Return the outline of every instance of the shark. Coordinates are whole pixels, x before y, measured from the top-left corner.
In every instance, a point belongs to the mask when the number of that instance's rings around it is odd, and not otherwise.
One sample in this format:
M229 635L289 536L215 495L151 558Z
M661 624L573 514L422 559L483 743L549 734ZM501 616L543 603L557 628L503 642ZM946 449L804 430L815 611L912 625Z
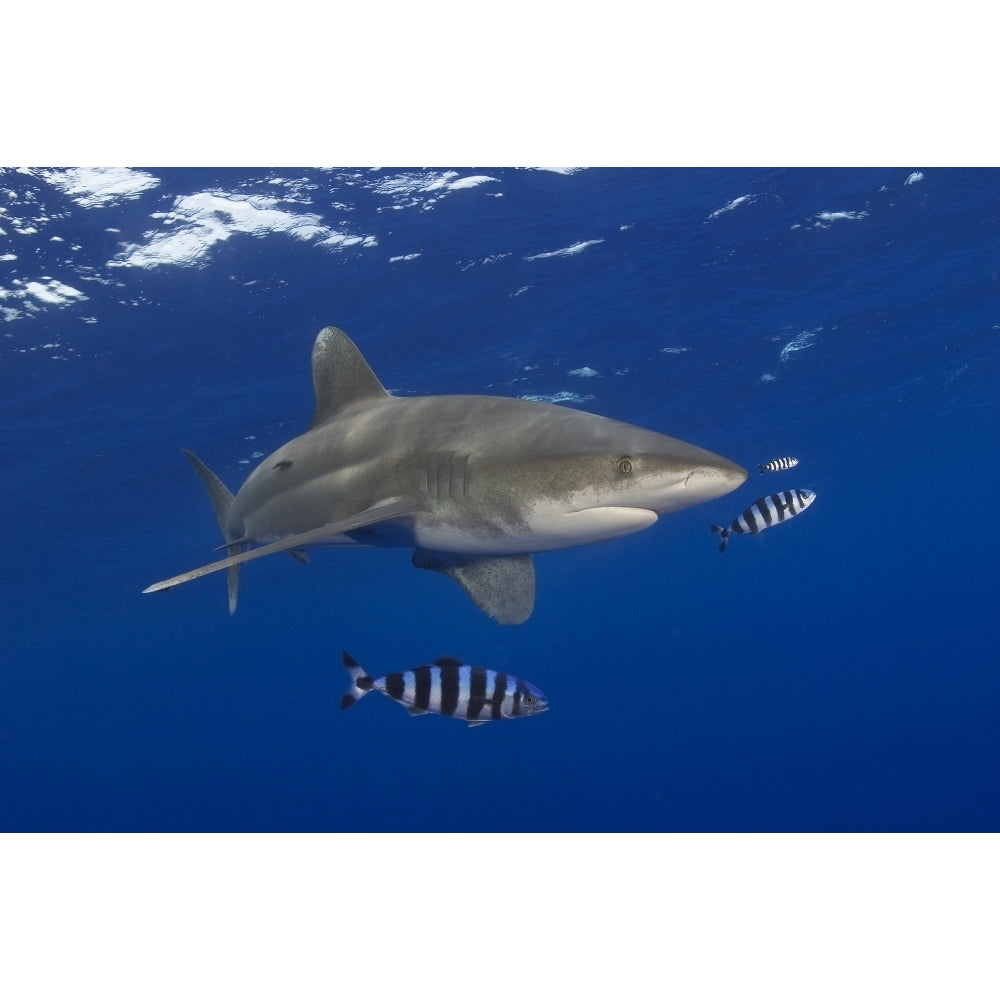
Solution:
M244 563L284 551L305 562L308 550L328 546L412 547L412 565L451 577L483 612L500 624L521 624L534 609L536 582L532 554L618 538L650 527L662 516L725 495L745 482L747 471L727 459L673 437L599 415L549 403L492 395L394 396L385 389L353 341L341 329L328 325L316 336L311 357L315 409L310 427L259 463L235 495L193 452L183 450L206 488L222 533L226 557L148 586L142 593L159 592L225 569L230 613L236 612L240 570Z

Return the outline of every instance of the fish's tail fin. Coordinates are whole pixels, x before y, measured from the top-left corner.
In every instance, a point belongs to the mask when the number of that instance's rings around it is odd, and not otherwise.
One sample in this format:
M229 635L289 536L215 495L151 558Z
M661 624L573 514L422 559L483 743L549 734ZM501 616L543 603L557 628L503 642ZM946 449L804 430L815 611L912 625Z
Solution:
M193 453L186 449L180 449L189 460L207 490L225 542L229 542L227 527L231 508L234 501L234 495L216 475ZM228 567L227 574L229 614L233 614L236 609L238 597L240 565ZM227 555L232 556L238 555L242 550L241 544L227 544Z
M343 665L350 675L350 685L341 700L341 710L349 708L359 700L373 688L374 680L345 650L342 654Z
M759 464L760 475L761 474L765 474L767 470L766 469L764 464Z
M713 532L721 536L721 540L719 546L719 551L720 553L725 551L730 533L729 529L715 524L710 525L710 527Z

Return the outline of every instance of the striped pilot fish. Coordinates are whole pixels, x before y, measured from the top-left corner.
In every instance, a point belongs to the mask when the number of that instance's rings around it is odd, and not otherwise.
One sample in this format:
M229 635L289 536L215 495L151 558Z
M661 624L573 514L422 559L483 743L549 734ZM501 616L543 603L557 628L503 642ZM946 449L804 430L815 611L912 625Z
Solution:
M376 690L404 706L410 715L433 713L467 720L470 726L479 726L489 721L529 716L548 710L548 698L531 683L499 671L465 664L453 657L441 657L430 663L405 671L391 673L379 678L372 678L349 654L343 652L343 663L350 676L350 686L341 701L341 709L347 709L372 690Z
M774 524L783 522L799 514L812 504L816 496L812 491L805 489L795 489L777 493L758 499L738 516L727 528L712 524L710 529L721 536L719 551L724 552L730 535L736 533L755 534Z
M772 460L765 464L759 464L760 473L764 474L768 472L772 472L781 471L793 468L799 464L799 459L792 457L780 457Z

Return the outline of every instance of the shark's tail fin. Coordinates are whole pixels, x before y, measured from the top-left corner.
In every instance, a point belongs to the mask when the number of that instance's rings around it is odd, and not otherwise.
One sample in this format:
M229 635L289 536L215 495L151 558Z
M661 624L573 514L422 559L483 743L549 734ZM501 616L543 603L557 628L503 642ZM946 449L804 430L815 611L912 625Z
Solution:
M350 685L346 693L342 696L341 705L342 710L349 708L371 690L373 686L373 678L346 652L342 652L343 663L350 676Z
M713 524L709 526L713 532L721 536L721 540L719 546L719 551L720 553L725 551L730 533L730 529L717 525Z
M191 451L181 449L190 461L207 490L225 542L229 542L227 527L230 512L235 496L216 475L195 455ZM232 615L236 609L238 597L240 565L228 567L227 574L229 611ZM240 544L231 544L227 546L227 555L234 556L243 551Z

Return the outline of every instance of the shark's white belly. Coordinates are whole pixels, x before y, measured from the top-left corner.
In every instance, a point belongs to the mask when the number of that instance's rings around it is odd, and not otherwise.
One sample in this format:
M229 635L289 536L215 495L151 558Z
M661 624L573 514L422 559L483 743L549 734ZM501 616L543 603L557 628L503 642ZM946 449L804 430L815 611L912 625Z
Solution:
M417 517L412 537L416 546L439 551L483 555L503 555L547 551L607 540L640 531L655 523L659 515L654 511L642 508L622 507L600 507L571 511L556 505L536 504L530 516L517 526L499 528L495 525L464 527L460 522L442 523Z
M659 514L646 508L609 506L570 510L559 504L535 503L530 515L511 525L495 519L467 517L443 517L430 514L418 514L410 518L373 525L350 535L341 534L326 537L308 547L333 547L366 546L422 548L436 551L476 555L509 555L553 550L612 539L642 530L656 522ZM279 541L288 535L267 533L254 536L257 545Z

